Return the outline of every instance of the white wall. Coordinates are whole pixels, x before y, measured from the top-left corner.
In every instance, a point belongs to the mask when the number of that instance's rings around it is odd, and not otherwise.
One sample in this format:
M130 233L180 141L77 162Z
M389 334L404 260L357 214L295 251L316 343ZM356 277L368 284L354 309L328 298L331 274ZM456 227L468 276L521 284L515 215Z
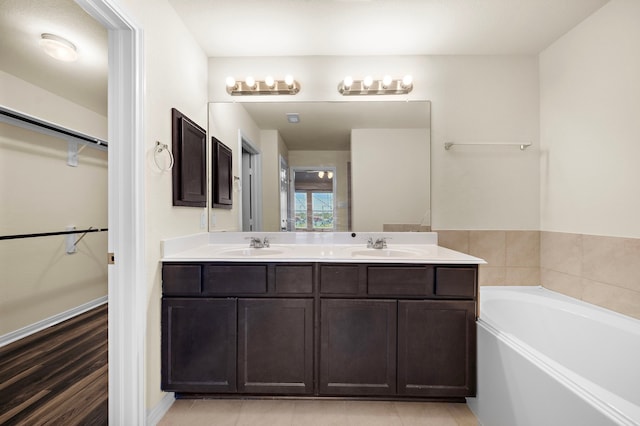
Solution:
M172 181L171 172L160 172L154 163L152 155L156 140L171 145L171 108L175 107L203 128L207 128L207 58L171 6L166 0L123 0L126 11L143 28L144 42L144 69L145 81L144 104L144 143L148 154L145 165L146 193L145 242L148 307L147 312L146 370L147 382L146 391L147 407L154 407L164 395L160 390L160 310L161 288L160 240L173 237L207 231L200 227L201 214L205 208L172 207Z
M209 58L209 101L216 102L236 100L226 93L225 80L227 76L242 78L250 74L256 77L269 74L279 78L290 72L301 84L301 92L295 96L242 98L242 102L265 101L365 101L389 100L387 96L346 99L336 91L337 85L345 75L360 77L368 74L401 76L408 73L414 75L414 89L410 94L392 99L431 100L431 167L432 226L436 229L492 229L537 230L539 226L539 124L538 62L536 56L454 56L334 57L307 57ZM451 140L510 141L530 141L534 145L522 153L516 148L483 147L475 149L462 148L445 151L442 145Z
M430 188L430 173L429 169L430 157L429 129L352 129L351 136L352 179L352 205L353 231L383 231L383 224L421 224L429 214L430 193L426 188Z
M90 147L85 148L80 154L78 167L67 166L67 141L3 123L0 128L0 235L7 235L62 231L72 224L78 229L107 228L107 153ZM66 255L65 236L54 236L0 241L0 336L12 332L107 295L107 233L88 233L77 246L77 253ZM4 72L0 72L0 105L106 140L107 121L105 117Z
M540 54L541 143L542 147L541 176L541 230L640 238L640 133L640 3L636 0L612 0Z
M234 103L209 104L209 136L214 136L232 150L233 160L232 176L241 176L242 150L242 137L250 143L261 152L261 139L260 130L253 121L242 105ZM241 229L241 222L240 214L242 206L242 193L234 189L232 209L210 209L210 228L211 232L220 231L237 231Z

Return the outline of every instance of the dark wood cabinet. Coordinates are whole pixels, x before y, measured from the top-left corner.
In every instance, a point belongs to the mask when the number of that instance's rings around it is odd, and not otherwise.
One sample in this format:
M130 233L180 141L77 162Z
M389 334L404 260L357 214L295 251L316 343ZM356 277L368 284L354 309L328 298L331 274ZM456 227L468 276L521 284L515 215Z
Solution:
M168 298L163 298L162 303L162 343L161 358L162 368L161 381L163 390L181 392L236 392L236 339L237 335L236 320L236 300L230 299Z
M313 387L313 299L241 299L237 302L239 306L238 321L238 391L246 393L269 394L312 394Z
M477 265L448 265L282 262L164 262L163 267L162 333L162 390L183 393L222 393L226 394L336 396L383 398L390 397L461 400L476 393L476 353Z
M212 153L213 177L212 181L213 191L213 207L231 209L233 202L233 176L232 172L233 168L232 150L214 137L212 137Z
M206 165L206 131L175 108L172 111L172 145L174 160L172 172L173 206L206 207L207 190Z
M321 308L320 393L326 395L392 395L396 393L396 301L388 300L337 299L321 300Z
M400 300L398 304L398 394L410 396L441 397L461 397L475 395L475 364L476 342L475 305L474 301L414 300Z

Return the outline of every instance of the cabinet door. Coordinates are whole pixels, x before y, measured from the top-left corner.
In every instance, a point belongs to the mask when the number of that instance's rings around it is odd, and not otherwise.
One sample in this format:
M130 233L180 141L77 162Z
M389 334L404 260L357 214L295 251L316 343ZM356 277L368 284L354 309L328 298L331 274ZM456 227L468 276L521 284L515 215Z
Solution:
M313 299L239 299L238 329L238 391L248 393L309 394L313 392Z
M398 391L399 395L445 397L455 397L474 396L476 389L476 342L475 305L474 301L398 301Z
M392 300L326 299L321 301L321 314L320 393L326 395L390 395L396 393L396 346L397 302Z
M162 303L162 364L161 373L162 389L166 391L189 392L236 392L236 299L223 299L163 298Z
M173 184L173 205L178 206L205 207L207 195L206 190L207 186L206 171L206 131L174 108L172 112L172 144L175 163L172 170Z
M232 150L214 137L212 137L213 167L213 207L231 209L232 205L233 186L232 163Z

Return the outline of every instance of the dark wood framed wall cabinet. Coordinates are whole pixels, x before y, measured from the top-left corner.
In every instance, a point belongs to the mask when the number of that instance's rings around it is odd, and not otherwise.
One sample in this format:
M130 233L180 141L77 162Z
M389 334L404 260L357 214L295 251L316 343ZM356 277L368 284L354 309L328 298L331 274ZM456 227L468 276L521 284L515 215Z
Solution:
M476 363L477 265L387 264L364 263L226 262L163 262L162 334L162 389L186 397L204 394L234 396L253 395L398 399L460 400L476 394Z
M213 207L220 208L231 209L233 202L233 183L232 166L233 162L232 151L230 148L214 137L212 137L212 154L213 176L213 189L212 193L213 199Z
M173 107L172 112L172 148L175 162L172 171L173 206L206 207L207 197L206 152L206 131L179 111Z

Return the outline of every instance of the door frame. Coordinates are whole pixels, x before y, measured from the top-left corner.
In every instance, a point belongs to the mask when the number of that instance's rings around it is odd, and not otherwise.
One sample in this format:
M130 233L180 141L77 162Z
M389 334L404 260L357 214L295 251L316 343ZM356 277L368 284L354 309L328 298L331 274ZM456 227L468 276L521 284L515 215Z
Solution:
M295 176L296 172L312 172L318 170L324 170L333 172L332 190L334 203L333 204L333 208L334 226L332 230L327 232L336 232L337 226L337 178L336 180L337 167L333 166L319 166L315 167L311 166L294 166L290 168L289 176L290 176L289 182L290 181L289 187L290 195L289 203L290 207L290 220L292 224L292 231L296 231L295 224Z
M258 231L262 231L263 227L262 206L262 153L254 142L245 135L243 131L239 128L238 135L238 144L236 165L238 163L238 175L243 177L243 172L242 167L243 163L242 159L243 153L243 149L249 153L254 161L254 176L259 177L254 180L251 205L254 207L253 215L254 221L253 223L254 227L253 232ZM242 196L237 196L239 203L238 214L238 230L243 232L243 213ZM245 183L241 181L241 188L245 188Z
M108 220L109 224L108 251L114 254L114 263L108 265L108 281L109 423L115 425L144 425L146 421L145 398L146 389L145 374L146 365L145 348L147 305L146 307L147 287L145 268L145 211L144 163L143 94L144 64L143 59L143 32L141 27L123 11L116 0L75 0L77 4L107 29L109 34L108 109Z

